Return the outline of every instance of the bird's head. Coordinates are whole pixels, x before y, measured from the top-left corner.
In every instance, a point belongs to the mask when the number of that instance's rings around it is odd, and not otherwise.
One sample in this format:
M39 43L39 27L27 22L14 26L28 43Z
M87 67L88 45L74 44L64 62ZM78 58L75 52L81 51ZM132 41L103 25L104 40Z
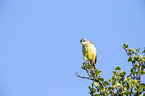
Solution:
M90 42L86 39L81 39L80 42L82 45L85 45Z

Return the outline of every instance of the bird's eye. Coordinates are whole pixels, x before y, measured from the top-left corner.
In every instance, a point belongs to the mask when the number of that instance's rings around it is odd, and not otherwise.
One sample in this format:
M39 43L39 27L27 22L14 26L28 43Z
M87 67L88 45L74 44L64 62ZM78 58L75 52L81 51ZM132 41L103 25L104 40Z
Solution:
M86 40L85 39L81 39L80 43L81 42L86 42Z

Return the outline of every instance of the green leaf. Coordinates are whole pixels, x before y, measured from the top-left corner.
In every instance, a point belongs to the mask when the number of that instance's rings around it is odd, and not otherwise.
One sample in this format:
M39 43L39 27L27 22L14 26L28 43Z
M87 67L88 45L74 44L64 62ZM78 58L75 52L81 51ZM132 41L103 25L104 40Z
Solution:
M104 81L103 84L106 85L110 85L110 83L106 81Z
M93 96L100 96L100 94L96 94Z
M115 85L117 87L123 86L118 82L116 80Z
M131 53L127 53L127 55L133 55L135 53L133 52Z
M92 88L90 85L89 87L90 91Z
M130 83L134 85L137 85L137 81L133 79L132 78Z
M86 63L83 63L83 66L80 67L83 69L85 69L86 65Z
M93 93L96 93L97 91L94 87L93 89Z
M100 73L103 71L100 71L96 70L96 74L97 76L102 74Z
M138 58L141 59L142 59L142 55L138 55Z
M145 89L145 83L140 84L141 86L142 87Z
M141 53L145 53L145 48L144 51Z
M128 59L128 62L133 61L135 60L131 57Z
M135 67L138 68L140 67L139 64L136 64Z
M116 72L114 71L112 71L115 76Z
M85 66L81 66L82 69L85 69Z
M145 73L145 71L141 70L139 70L139 74L144 75Z
M121 70L121 67L119 66L114 69L116 70Z
M121 93L126 94L122 96L127 96L131 93L127 91L123 91L123 92Z
M140 49L135 49L136 54L139 50Z
M128 79L126 76L124 80L126 83Z
M136 80L138 84L139 83L142 82L140 80Z
M131 69L131 74L135 74L136 72L134 68Z
M137 85L137 87L136 85L134 89L141 92L143 91L142 86L143 85Z
M90 70L91 68L89 63L88 62L86 66L87 68L88 69Z
M126 72L123 72L124 75L126 75Z
M131 57L136 61L138 61L138 57L136 56Z
M126 48L128 48L128 44L125 43L123 46L124 50Z
M124 77L124 76L126 73L127 72L120 71L119 76Z
M99 71L98 74L101 75L101 72L103 71Z
M111 79L108 79L109 82L111 82Z
M141 58L145 60L145 56L143 57Z
M104 81L104 78L100 78L101 81Z
M133 52L133 49L132 48L127 50L130 52Z
M90 92L89 90L90 95L92 93L95 93L97 90L96 89L91 87L92 86L89 86ZM92 92L92 91L93 91L94 92Z
M100 85L99 82L94 82L95 87L96 87Z

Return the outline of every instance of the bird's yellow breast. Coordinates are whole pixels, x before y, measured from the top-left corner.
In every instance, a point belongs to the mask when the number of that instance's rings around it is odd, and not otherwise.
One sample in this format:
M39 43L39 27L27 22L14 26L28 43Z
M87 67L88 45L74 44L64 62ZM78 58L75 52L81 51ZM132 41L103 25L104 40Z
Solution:
M82 50L82 52L85 58L86 57L91 63L94 62L95 62L96 58L96 50L95 46L91 43L90 42L87 44L83 45Z

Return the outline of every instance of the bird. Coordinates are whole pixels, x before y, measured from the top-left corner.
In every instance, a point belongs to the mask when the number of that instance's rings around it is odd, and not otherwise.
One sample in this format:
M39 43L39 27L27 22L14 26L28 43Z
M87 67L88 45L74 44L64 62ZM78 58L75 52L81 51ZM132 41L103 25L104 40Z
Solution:
M81 39L80 42L82 45L82 52L84 56L84 60L86 61L87 59L95 68L96 61L97 63L97 58L96 49L93 43L90 42L86 39Z

